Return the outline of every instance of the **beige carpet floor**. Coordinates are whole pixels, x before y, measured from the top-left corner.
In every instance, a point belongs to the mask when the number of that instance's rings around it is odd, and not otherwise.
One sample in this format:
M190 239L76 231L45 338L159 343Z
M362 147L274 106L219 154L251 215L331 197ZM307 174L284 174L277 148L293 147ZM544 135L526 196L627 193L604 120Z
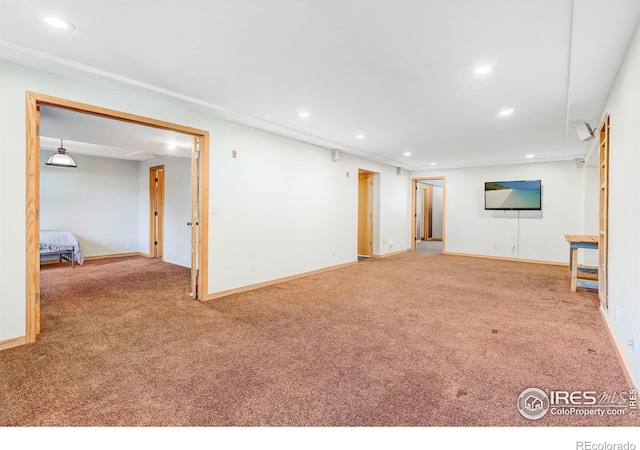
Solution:
M208 302L190 300L188 269L141 257L88 261L72 270L67 263L42 267L42 331L35 344L0 351L0 426L511 426L638 426L627 416L564 416L548 414L537 422L524 418L516 408L517 398L525 388L536 387L545 390L589 390L612 393L629 389L599 311L596 293L585 289L571 294L566 267L412 252L343 268Z

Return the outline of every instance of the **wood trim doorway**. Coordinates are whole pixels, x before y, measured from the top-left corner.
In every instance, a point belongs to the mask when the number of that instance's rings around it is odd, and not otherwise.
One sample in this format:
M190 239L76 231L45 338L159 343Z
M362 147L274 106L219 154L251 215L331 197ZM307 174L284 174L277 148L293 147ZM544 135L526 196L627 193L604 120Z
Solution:
M445 248L446 250L446 177L441 176L439 177L428 177L412 178L411 199L411 218L410 222L411 236L411 250L416 252L417 246L417 236L416 232L417 224L417 213L416 204L418 197L418 183L421 181L442 181L442 192L443 197L442 202L442 254L446 253Z
M205 299L208 289L208 241L209 147L209 132L203 130L91 105L32 92L27 92L26 97L26 300L26 328L25 343L35 342L40 326L40 307L39 303L40 287L39 246L40 175L39 110L40 104L97 116L191 135L199 140L199 152L194 152L192 158L198 158L198 174L192 174L192 178L198 177L197 190L192 190L192 197L196 197L200 208L199 215L199 224L197 234L198 244L195 250L198 254L198 268L192 268L192 277L196 277L199 290L195 297L200 300ZM192 248L196 245L192 241Z

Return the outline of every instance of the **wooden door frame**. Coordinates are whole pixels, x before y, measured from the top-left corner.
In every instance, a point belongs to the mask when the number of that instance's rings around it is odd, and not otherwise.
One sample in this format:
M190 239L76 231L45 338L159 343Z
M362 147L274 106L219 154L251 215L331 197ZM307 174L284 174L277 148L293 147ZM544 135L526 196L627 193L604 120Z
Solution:
M608 309L608 258L609 214L609 169L610 147L610 115L606 113L599 128L599 222L598 245L598 295L600 302L605 311Z
M164 217L164 177L165 165L154 166L149 168L149 192L150 196L149 215L150 220L149 235L149 253L150 257L163 259ZM161 179L153 175L160 171L162 172ZM158 205L156 196L159 190L160 201ZM158 221L158 230L154 229L156 220ZM157 212L157 220L156 217L156 206L159 206ZM158 235L156 237L156 230ZM156 187L156 181L158 184Z
M433 177L422 177L412 178L411 191L411 213L410 217L411 243L411 251L415 251L417 249L416 232L416 222L417 224L416 215L416 202L417 200L416 193L418 186L418 182L421 181L437 180L442 181L443 198L442 207L442 254L446 253L445 248L446 250L446 176L435 176Z
M55 97L43 94L27 91L26 96L26 300L26 343L35 342L39 327L40 270L39 263L40 157L39 138L38 134L39 106L44 105L155 128L173 131L194 136L200 139L198 200L200 207L199 248L199 279L200 291L197 298L202 301L206 296L208 283L208 239L209 155L209 132L207 131L137 115Z

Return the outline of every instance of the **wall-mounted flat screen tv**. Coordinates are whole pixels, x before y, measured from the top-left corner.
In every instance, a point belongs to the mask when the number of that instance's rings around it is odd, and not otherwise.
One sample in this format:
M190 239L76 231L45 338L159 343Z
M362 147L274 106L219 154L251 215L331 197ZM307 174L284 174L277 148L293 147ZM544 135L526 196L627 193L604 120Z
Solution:
M541 180L523 180L519 181L511 181L485 182L485 210L541 210Z

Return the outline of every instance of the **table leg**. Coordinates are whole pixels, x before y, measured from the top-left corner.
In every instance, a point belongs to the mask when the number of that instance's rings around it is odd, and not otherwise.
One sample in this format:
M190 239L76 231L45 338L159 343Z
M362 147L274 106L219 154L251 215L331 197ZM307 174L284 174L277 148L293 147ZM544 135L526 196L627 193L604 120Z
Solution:
M578 248L574 246L571 250L570 264L571 276L571 291L576 291L577 287L577 270Z

